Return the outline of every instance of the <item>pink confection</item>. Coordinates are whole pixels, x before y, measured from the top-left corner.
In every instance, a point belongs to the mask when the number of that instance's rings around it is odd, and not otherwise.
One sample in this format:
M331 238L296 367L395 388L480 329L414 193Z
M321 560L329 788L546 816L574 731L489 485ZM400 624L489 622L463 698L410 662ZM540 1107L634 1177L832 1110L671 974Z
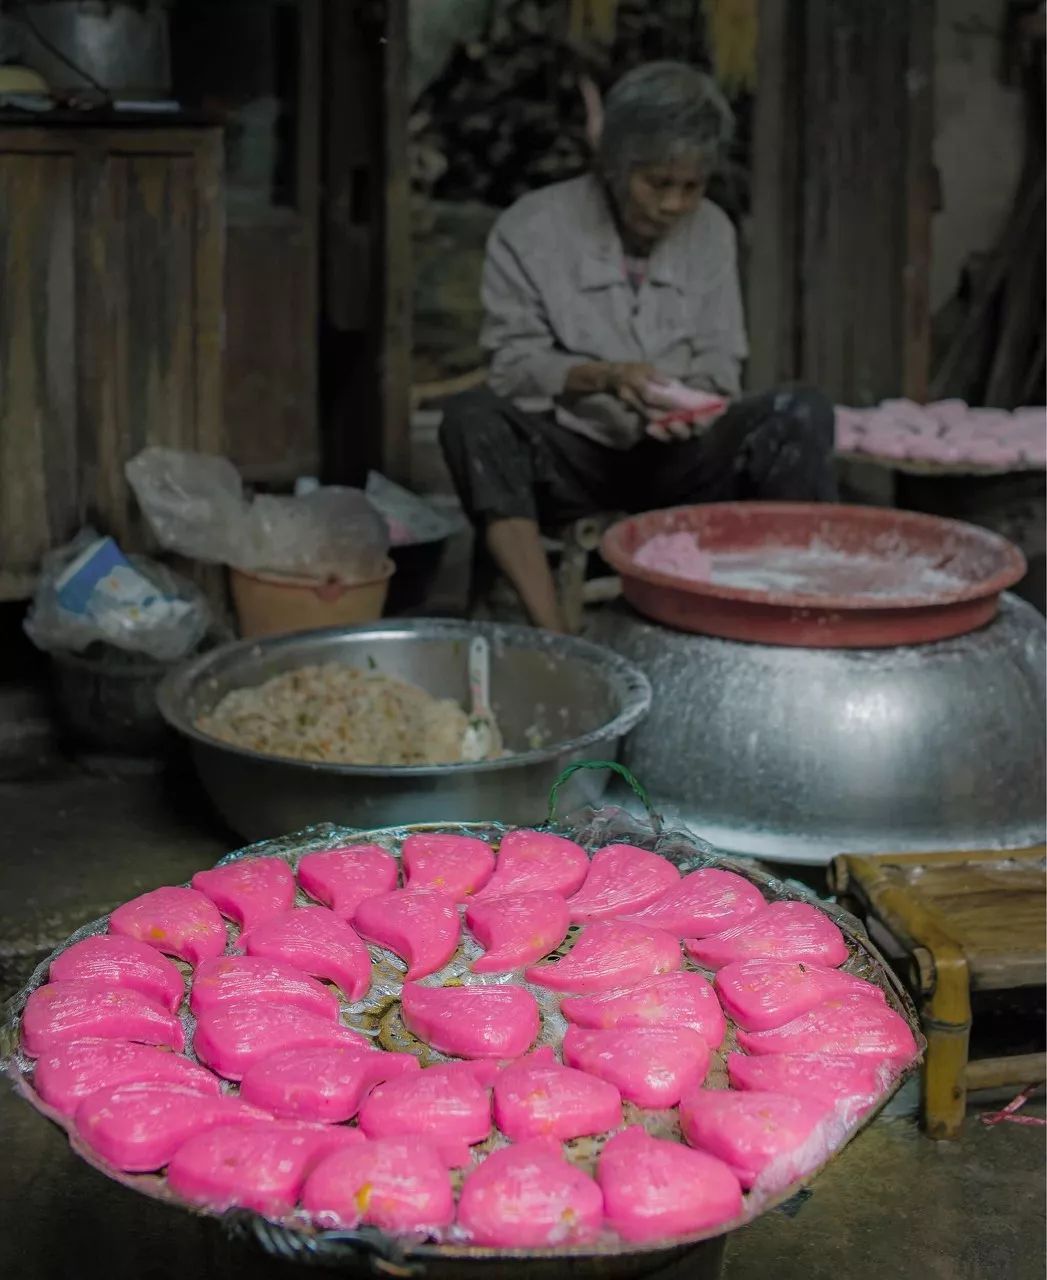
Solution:
M195 1015L201 1016L225 1006L246 1001L255 1001L292 1006L336 1021L339 1015L339 1002L330 989L291 965L279 960L250 956L224 956L200 965L193 979L190 1008Z
M135 1083L178 1083L200 1093L219 1095L221 1087L218 1078L204 1068L177 1054L148 1045L116 1040L83 1040L62 1045L43 1054L36 1063L32 1081L34 1089L47 1104L63 1115L72 1116L83 1098L100 1089Z
M347 922L351 920L358 906L367 898L394 890L398 882L398 867L396 859L384 849L374 844L363 844L356 846L305 855L298 864L298 880L303 890Z
M449 895L426 889L410 889L397 891L366 899L358 907L353 920L354 926L364 938L401 956L409 964L404 980L411 981L424 977L442 968L454 955L459 942L460 924L454 901Z
M571 921L565 900L558 894L546 890L499 897L489 901L471 902L466 911L466 924L485 950L485 954L472 963L474 973L507 972L539 959L556 949L566 936Z
M282 1217L296 1206L309 1172L327 1155L367 1144L357 1130L338 1128L315 1129L307 1126L273 1123L250 1126L225 1126L197 1133L180 1146L167 1167L168 1188L186 1200L221 1212L238 1205L270 1217Z
M242 936L240 944L248 955L282 961L313 977L332 982L340 988L350 1002L359 1001L369 990L371 978L371 958L367 948L352 928L326 907L295 908L271 920Z
M798 961L766 959L735 961L720 970L715 979L716 990L725 1011L740 1028L749 1031L760 1031L779 1027L831 997L845 993L855 993L883 1006L885 998L880 988L848 973Z
M472 1244L516 1248L582 1244L596 1236L601 1224L603 1199L599 1187L587 1174L567 1162L557 1143L539 1139L495 1151L464 1180L457 1220Z
M679 532L656 534L647 540L634 555L634 563L641 567L670 576L708 582L712 577L714 564L712 555L700 549L696 535L692 532Z
M679 883L646 907L627 916L630 921L650 927L661 929L678 937L703 937L740 925L765 908L766 902L757 888L742 876L713 868L703 868L685 875Z
M689 387L675 378L647 382L644 395L668 408L698 413L709 414L722 411L727 403L723 396L706 391Z
M131 938L113 935L87 937L66 949L51 963L49 974L51 982L74 980L90 981L101 985L135 990L173 1013L177 1011L185 995L183 978L176 966L153 947Z
M184 1034L181 1021L164 1007L134 990L106 987L98 983L83 981L62 981L37 988L29 997L22 1017L21 1036L23 1051L33 1058L59 1045L86 1039L124 1040L165 1047L180 1052L184 1049Z
M510 985L431 987L406 982L401 991L401 1013L404 1024L413 1034L438 1051L461 1058L514 1058L525 1052L537 1037L541 1025L538 1007L533 995L524 988Z
M476 1059L434 1063L426 1069L431 1072L445 1072L452 1075L465 1074L474 1080L483 1088L490 1089L503 1068L500 1063L492 1059Z
M325 1158L309 1176L302 1197L302 1207L322 1229L355 1228L363 1222L391 1233L431 1234L451 1224L454 1217L454 1203L448 1167L432 1144L416 1137L399 1137L364 1142Z
M255 1063L245 1071L240 1090L241 1098L277 1116L330 1124L344 1122L356 1114L364 1098L375 1085L420 1070L418 1060L410 1054L379 1051L362 1042L333 1046L306 1048L293 1047L271 1054Z
M612 1084L579 1070L533 1057L502 1070L494 1085L494 1119L499 1129L515 1143L536 1137L550 1137L562 1141L600 1133L618 1127L622 1120L620 1091Z
M204 960L223 954L227 941L226 928L216 907L207 896L195 889L182 887L164 887L146 893L116 908L110 915L109 930L111 934L130 937L150 945L162 952L176 956L194 966Z
M126 1172L151 1172L166 1166L179 1148L194 1135L219 1126L256 1124L270 1120L264 1113L230 1096L216 1096L173 1083L134 1083L98 1090L82 1100L75 1114L75 1127L80 1137L90 1148L116 1168Z
M325 1016L306 1013L297 1008L255 1001L223 1006L199 1018L194 1038L194 1049L200 1060L226 1079L240 1080L249 1067L270 1055L287 1048L327 1047L369 1043L362 1035Z
M566 1064L615 1085L623 1098L645 1108L666 1109L676 1105L684 1093L701 1085L708 1071L711 1051L705 1041L693 1031L684 1027L640 1027L624 1029L593 1030L570 1026L563 1041L563 1057Z
M866 994L845 993L827 1000L777 1029L751 1032L738 1031L739 1046L751 1054L773 1054L786 1053L867 1054L898 1061L909 1061L916 1055L917 1049L911 1030L905 1020L885 1004L870 1000Z
M293 873L287 862L275 857L247 858L195 874L192 879L192 887L205 894L223 914L247 931L293 907L296 887Z
M568 898L580 888L589 870L589 860L582 848L573 841L548 833L525 829L509 831L501 840L495 872L484 888L475 896L485 901L504 896L535 892L554 892Z
M723 1161L737 1176L743 1188L751 1187L767 1167L779 1161L784 1163L774 1182L776 1186L816 1165L824 1151L799 1152L830 1113L830 1105L809 1099L768 1092L699 1089L689 1094L680 1104L680 1124L687 1141Z
M679 884L680 874L674 865L661 856L627 844L618 844L602 848L594 855L584 885L567 901L572 921L581 922L621 915L639 910Z
M712 987L702 975L689 971L681 971L649 979L629 989L612 991L601 995L566 997L561 1000L561 1011L568 1020L582 1027L599 1029L662 1026L685 1027L695 1031L711 1049L719 1046L725 1034L725 1019Z
M494 852L489 844L477 838L454 835L420 833L411 835L404 841L401 852L405 875L405 888L428 888L444 893L459 903L474 894L489 881L495 866Z
M842 1110L849 1121L868 1110L889 1082L892 1073L889 1064L879 1063L871 1055L785 1054L750 1056L733 1052L727 1056L728 1073L733 1089L767 1091L832 1103Z
M469 1146L487 1139L491 1129L491 1104L488 1091L474 1078L465 1072L453 1073L428 1069L380 1085L363 1101L359 1117L359 1126L366 1136L376 1138L413 1136L426 1138L434 1144L448 1164L457 1165L469 1163Z
M600 1155L596 1178L602 1190L607 1223L625 1239L637 1243L702 1232L732 1221L740 1215L743 1206L741 1190L737 1177L721 1160L674 1142L651 1138L641 1127L633 1126L609 1139Z
M525 971L526 980L555 990L584 994L627 987L652 977L677 970L682 965L678 941L665 932L622 921L596 921L584 927L569 953L563 959L547 965L533 966Z
M753 958L789 960L827 967L839 967L848 957L848 949L840 930L825 913L812 905L801 902L786 901L773 903L744 923L706 939L686 938L684 944L687 951L701 966L716 970L735 961Z

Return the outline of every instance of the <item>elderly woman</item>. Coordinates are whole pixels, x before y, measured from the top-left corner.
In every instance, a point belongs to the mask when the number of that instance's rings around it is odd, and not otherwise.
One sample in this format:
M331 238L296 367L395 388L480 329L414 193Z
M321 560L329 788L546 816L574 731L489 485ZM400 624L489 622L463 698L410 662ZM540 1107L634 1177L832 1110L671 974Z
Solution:
M833 408L819 393L789 390L739 398L742 363L747 353L734 231L726 215L703 194L733 125L729 108L711 77L679 63L642 65L622 78L608 95L593 173L528 194L501 216L489 239L483 280L484 346L491 356L487 387L448 401L441 430L442 447L465 510L484 535L490 555L517 590L533 624L559 631L563 624L539 531L601 510L636 511L687 503L748 499L832 500ZM671 381L730 402L728 408L696 426L666 417Z

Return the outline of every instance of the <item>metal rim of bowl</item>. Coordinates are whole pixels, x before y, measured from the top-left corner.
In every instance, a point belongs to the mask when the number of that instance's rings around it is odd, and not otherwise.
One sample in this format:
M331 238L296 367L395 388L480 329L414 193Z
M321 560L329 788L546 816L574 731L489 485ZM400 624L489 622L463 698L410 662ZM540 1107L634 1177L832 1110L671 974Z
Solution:
M491 761L429 765L358 765L307 760L238 747L202 732L183 711L189 692L208 678L211 668L223 665L230 656L290 647L308 636L366 636L400 638L466 639L477 632L501 638L519 648L542 649L536 639L548 634L526 626L492 623L472 623L441 619L411 619L296 632L274 637L232 641L173 669L157 686L157 707L168 726L195 744L251 760L350 777L445 777L449 774L493 773L538 764L585 750L610 739L623 737L649 712L652 698L651 683L639 668L611 650L576 637L556 636L557 643L566 647L569 655L603 668L617 678L622 696L622 707L613 719L581 736Z

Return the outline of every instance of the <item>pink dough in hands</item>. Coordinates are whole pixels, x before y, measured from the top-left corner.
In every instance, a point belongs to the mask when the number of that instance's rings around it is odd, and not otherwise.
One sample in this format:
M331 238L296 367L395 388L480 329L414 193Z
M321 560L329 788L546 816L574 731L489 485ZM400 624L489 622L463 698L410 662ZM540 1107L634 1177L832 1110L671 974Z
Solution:
M625 1239L636 1243L702 1232L729 1222L741 1214L743 1206L741 1190L737 1177L720 1159L674 1142L651 1138L641 1127L633 1126L609 1139L599 1157L597 1180L603 1192L607 1223Z
M494 1117L498 1128L515 1143L536 1137L550 1137L561 1141L601 1133L620 1125L622 1119L621 1096L617 1087L606 1081L535 1054L503 1070L494 1085Z
M738 960L757 958L789 960L835 968L844 963L849 953L841 931L824 912L807 903L788 901L773 903L744 923L705 939L685 938L685 948L695 961L706 968L717 969Z
M553 963L528 968L524 974L528 981L554 990L584 994L602 992L635 984L649 978L677 970L681 965L680 947L676 939L664 932L625 922L612 920L595 922L584 927L566 956Z
M862 996L881 1006L885 1003L883 992L873 984L841 971L796 961L755 959L734 962L720 969L715 978L715 987L726 1012L739 1027L747 1031L760 1031L780 1027L830 997L846 993Z
M376 1084L421 1070L417 1058L405 1053L380 1052L364 1043L308 1048L292 1047L267 1056L245 1070L240 1090L240 1098L278 1116L328 1124L345 1122L356 1114L364 1098Z
M360 1110L359 1126L368 1137L379 1138L412 1136L425 1138L434 1144L450 1165L461 1165L469 1162L469 1146L484 1140L491 1131L491 1104L488 1091L468 1073L426 1069L380 1085L364 1101Z
M438 1051L460 1058L514 1058L525 1052L537 1037L541 1025L538 1007L534 997L524 988L510 985L431 987L406 982L401 991L401 1013L404 1024L413 1034Z
M398 867L396 859L379 845L367 844L305 855L298 864L298 880L303 890L347 922L351 920L359 904L367 898L396 889L398 881Z
M906 1063L916 1056L917 1048L911 1031L902 1017L882 1003L852 992L832 997L780 1027L764 1031L738 1031L738 1044L750 1054L771 1054L786 1053L866 1054Z
M194 966L205 960L223 954L227 941L226 928L217 909L210 899L196 889L181 887L164 887L146 893L116 908L110 915L109 930L111 934L133 938L152 946L162 952L176 956Z
M74 980L89 981L105 986L134 990L173 1012L177 1011L185 995L183 978L176 966L153 947L131 938L111 934L86 938L63 951L50 965L49 976L52 982Z
M530 964L555 950L566 936L570 923L569 911L565 900L558 894L547 891L536 891L470 903L466 911L466 923L477 940L485 949L485 954L472 963L473 973L502 973Z
M647 927L661 929L678 937L704 937L736 926L750 919L766 907L766 902L757 888L742 876L714 868L702 868L684 876L677 885L643 908L629 914L627 919Z
M404 981L413 981L439 970L451 960L457 948L460 934L460 923L454 901L450 896L428 889L406 889L366 899L357 909L353 922L360 935L369 941L402 957L409 966Z
M719 1047L726 1029L724 1016L711 985L702 975L689 971L680 971L649 979L631 988L590 996L568 996L561 1000L561 1011L568 1020L582 1027L600 1029L658 1026L685 1027L694 1031L712 1048Z
M339 987L350 1002L357 1002L368 992L371 979L371 958L367 948L352 928L325 907L304 907L288 911L242 936L240 945L248 955L282 961L315 978L330 981Z
M415 1136L369 1140L327 1157L311 1172L302 1195L302 1207L322 1229L353 1228L364 1223L392 1233L432 1233L451 1224L454 1217L454 1199L446 1163L432 1144Z
M409 836L403 843L401 854L404 868L406 889L427 888L449 895L455 902L461 902L484 887L493 873L495 864L494 852L489 844L477 838L435 833L420 833Z
M293 907L296 886L293 872L287 862L275 857L247 858L195 874L191 882L193 888L205 894L224 915L246 931Z
M333 1020L339 1017L339 1002L330 989L286 962L259 957L239 956L224 956L200 965L194 976L189 1008L198 1017L231 1004L252 1001L290 1006Z
M180 1055L152 1046L117 1040L99 1040L92 1039L72 1042L48 1051L37 1060L32 1080L33 1088L47 1104L65 1116L73 1115L82 1099L99 1089L134 1083L168 1083L181 1084L198 1092L217 1096L221 1090L220 1080L209 1071Z
M368 1045L366 1038L326 1016L311 1014L291 1006L274 1005L256 1001L223 1006L199 1018L194 1037L194 1049L199 1059L224 1078L238 1081L253 1064L281 1050L293 1047L327 1047L343 1045Z
M94 982L62 981L37 988L29 997L22 1017L21 1030L22 1047L28 1056L35 1057L59 1045L86 1039L123 1040L164 1047L180 1052L184 1049L184 1034L181 1022L167 1009L134 990L106 987Z
M514 1248L569 1245L588 1241L596 1235L602 1222L602 1195L596 1183L583 1171L568 1163L557 1143L540 1139L496 1150L466 1178L459 1203L458 1222L473 1244Z
M603 847L593 856L588 874L581 888L567 901L572 921L581 922L621 915L638 910L656 900L679 884L680 876L676 867L663 857L628 844L618 844Z
M508 895L535 892L554 892L566 897L575 893L585 880L590 864L584 850L573 841L548 833L525 829L509 831L501 840L495 872L487 884L475 897L485 901Z
M676 1105L684 1093L701 1085L709 1069L710 1053L708 1045L692 1030L682 1027L651 1027L614 1030L591 1030L570 1026L563 1041L563 1057L566 1064L614 1085L625 1099L645 1108L667 1109Z

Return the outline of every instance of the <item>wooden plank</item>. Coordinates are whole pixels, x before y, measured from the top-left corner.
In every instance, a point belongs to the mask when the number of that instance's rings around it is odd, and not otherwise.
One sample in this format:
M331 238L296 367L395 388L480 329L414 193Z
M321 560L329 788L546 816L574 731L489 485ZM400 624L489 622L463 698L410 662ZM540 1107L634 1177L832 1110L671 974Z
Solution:
M965 1078L967 1088L971 1090L992 1089L1008 1086L1018 1086L1039 1083L1047 1080L1047 1055L1040 1053L1029 1054L971 1061L966 1065Z

